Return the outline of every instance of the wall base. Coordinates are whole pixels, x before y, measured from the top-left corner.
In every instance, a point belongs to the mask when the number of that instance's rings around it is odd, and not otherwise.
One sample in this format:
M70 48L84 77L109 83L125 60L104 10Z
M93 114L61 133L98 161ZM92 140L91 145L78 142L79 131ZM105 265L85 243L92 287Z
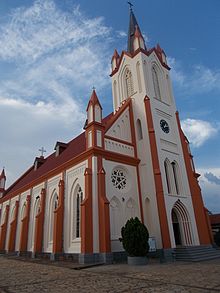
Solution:
M79 254L79 263L82 264L102 263L107 263L109 264L113 262L113 254L111 253L93 253L91 254Z
M162 263L167 262L172 262L176 260L173 257L173 253L172 255L173 249L174 248L171 248L167 249L159 249L158 251L161 264Z

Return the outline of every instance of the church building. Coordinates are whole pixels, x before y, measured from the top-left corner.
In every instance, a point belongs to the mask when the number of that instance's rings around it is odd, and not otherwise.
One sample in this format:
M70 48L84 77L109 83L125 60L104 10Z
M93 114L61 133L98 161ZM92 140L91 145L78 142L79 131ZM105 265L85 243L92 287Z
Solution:
M151 49L146 47L144 38L133 11L130 9L127 49L120 54L115 49L111 62L111 72L113 103L113 112L106 117L102 117L102 106L94 89L86 109L87 117L83 133L69 142L56 142L54 152L47 157L41 156L36 158L33 165L15 182L5 190L6 177L4 169L0 176L0 251L7 253L29 254L33 257L44 255L54 259L58 256L66 256L82 263L97 262L111 262L114 257L124 251L120 239L122 226L132 217L138 217L146 226L157 250L168 258L176 247L210 246L212 242L211 232L198 181L199 175L195 169L188 141L181 128L179 116L175 104L170 77L170 70L164 50L158 45Z

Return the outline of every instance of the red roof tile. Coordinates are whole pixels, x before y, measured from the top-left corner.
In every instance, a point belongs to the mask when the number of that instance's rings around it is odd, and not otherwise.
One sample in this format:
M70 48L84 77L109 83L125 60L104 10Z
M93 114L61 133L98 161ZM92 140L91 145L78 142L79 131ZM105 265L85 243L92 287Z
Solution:
M56 168L60 166L66 162L72 159L86 151L86 146L85 131L78 136L72 140L68 143L66 149L58 156L56 156L56 152L53 153L46 158L45 157L45 162L36 170L34 170L34 166L32 166L17 180L7 189L4 195L5 198L5 196L15 192L29 184L34 181L45 175ZM112 113L102 119L102 123L105 125L110 120L113 115L113 113Z
M220 224L220 214L211 214L213 215L209 215L211 224Z

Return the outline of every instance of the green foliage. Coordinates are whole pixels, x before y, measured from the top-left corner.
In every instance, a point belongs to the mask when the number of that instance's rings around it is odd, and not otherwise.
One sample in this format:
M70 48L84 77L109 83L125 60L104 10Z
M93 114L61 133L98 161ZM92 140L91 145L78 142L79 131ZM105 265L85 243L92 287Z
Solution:
M149 243L148 245L149 234L147 229L145 225L142 223L140 221L137 217L129 219L123 228L122 226L121 232L122 238L119 239L122 243L125 250L128 254L130 256L146 256L149 250Z
M215 234L214 239L214 240L216 244L216 245L220 246L220 228L219 231Z

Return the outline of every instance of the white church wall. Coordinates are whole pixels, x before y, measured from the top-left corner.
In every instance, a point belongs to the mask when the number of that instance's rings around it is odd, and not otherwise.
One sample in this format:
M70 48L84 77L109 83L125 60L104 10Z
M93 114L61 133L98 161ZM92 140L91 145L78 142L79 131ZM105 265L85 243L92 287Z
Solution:
M106 135L117 139L123 140L123 141L131 143L132 142L131 135L131 129L130 120L129 109L126 109L120 116L113 124L110 129L106 132Z
M35 217L37 213L37 207L39 207L41 193L41 189L45 187L45 184L43 183L40 184L34 187L33 188L31 196L31 203L30 218L29 222L28 239L28 251L33 251L34 247L34 239L35 221Z
M19 251L20 240L21 232L22 220L24 216L24 208L25 210L24 203L26 206L26 201L27 195L31 194L30 193L28 190L20 195L19 205L18 216L17 223L16 236L15 251Z
M99 218L98 199L98 188L97 184L98 180L97 175L98 170L97 161L97 157L93 157L92 160L92 189L93 195L92 200L93 212L92 217L93 215L93 251L94 253L98 253L99 251Z
M171 247L174 248L176 247L174 235L172 219L172 215L171 217L173 207L177 200L180 200L184 205L188 214L189 223L190 231L190 235L192 239L192 244L190 245L199 245L199 238L196 225L192 203L191 197L170 196L169 196L166 196L165 199L166 208L168 217L168 223L170 236L171 242ZM183 236L184 232L185 231L181 230L181 234L183 245L187 245L184 238L186 238ZM181 223L180 224L180 230L181 228L182 230Z
M1 223L0 221L1 225L5 222L6 210L6 206L10 204L10 201L8 200L4 202L3 202L1 206Z
M18 195L14 197L10 200L10 204L9 215L7 228L5 249L7 251L9 247L7 246L9 246L9 242L10 230L11 225L10 225L14 218L15 214L15 204L18 199L19 201L19 195Z
M64 212L64 252L67 253L80 253L81 249L81 238L75 238L73 234L75 222L74 224L74 212L75 214L74 198L76 190L77 187L80 186L82 190L83 194L83 199L85 196L85 184L84 173L87 166L87 161L85 161L81 163L67 170L66 169L65 182L65 189Z
M55 197L57 197L59 193L59 189L58 185L61 178L62 178L60 173L59 175L49 179L47 182L46 198L45 207L45 215L46 215L44 219L44 231L43 252L51 253L52 252L53 242L53 237L54 217L54 209Z
M122 246L118 239L121 235L121 229L128 219L136 216L140 218L140 208L138 191L138 187L136 167L124 164L118 164L120 163L104 160L103 165L106 172L106 195L110 203L110 213L111 241L111 245L112 251L119 251L123 250ZM117 176L122 178L120 189L115 180ZM123 173L117 173L118 171Z
M105 138L104 143L105 141L105 150L106 150L117 153L134 157L134 147L130 145L119 142L111 139Z

